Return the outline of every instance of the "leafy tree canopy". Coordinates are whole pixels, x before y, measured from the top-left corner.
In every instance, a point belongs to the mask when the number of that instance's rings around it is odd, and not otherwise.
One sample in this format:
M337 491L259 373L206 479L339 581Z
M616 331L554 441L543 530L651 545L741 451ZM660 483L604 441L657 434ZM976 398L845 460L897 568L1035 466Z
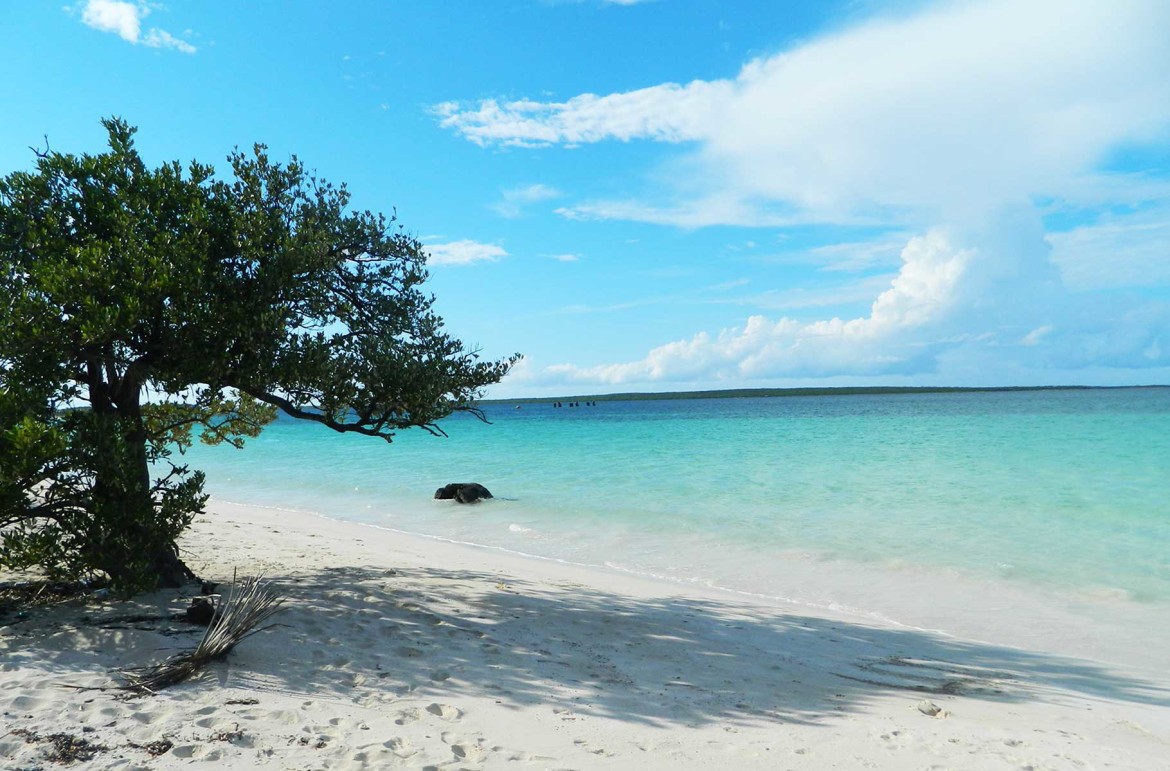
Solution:
M396 430L414 426L440 434L436 421L454 411L472 411L483 387L499 380L519 356L488 362L447 334L421 286L426 278L424 247L391 218L368 212L350 213L348 192L314 177L295 158L283 165L270 160L263 145L229 155L230 179L197 162L147 167L132 144L135 130L120 119L105 120L110 150L94 156L38 152L35 171L14 173L0 180L0 562L17 566L39 565L64 577L100 572L128 589L180 579L174 540L203 507L202 475L177 463L171 453L199 436L204 442L243 444L279 411L335 429L390 439Z

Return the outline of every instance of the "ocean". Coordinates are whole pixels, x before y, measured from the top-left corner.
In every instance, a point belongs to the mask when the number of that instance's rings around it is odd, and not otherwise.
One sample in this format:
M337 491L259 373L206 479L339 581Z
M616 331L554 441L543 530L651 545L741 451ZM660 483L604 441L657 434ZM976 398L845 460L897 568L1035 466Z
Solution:
M461 413L441 422L446 438L405 430L391 442L334 432L311 423L280 418L243 449L195 446L186 459L207 474L207 490L218 500L306 511L414 534L719 589L787 604L971 638L1154 666L1170 665L1160 640L1170 639L1170 388L1149 388L612 401L555 408L554 402L486 405L488 424ZM462 481L480 481L497 497L476 506L432 499L436 487Z

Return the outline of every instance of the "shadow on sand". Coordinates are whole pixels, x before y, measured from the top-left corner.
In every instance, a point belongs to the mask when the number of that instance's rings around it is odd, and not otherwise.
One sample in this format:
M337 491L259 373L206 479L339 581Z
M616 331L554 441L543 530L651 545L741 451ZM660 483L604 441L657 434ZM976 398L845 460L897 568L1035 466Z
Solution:
M947 638L914 630L876 627L810 616L788 614L733 600L674 597L639 599L575 584L531 584L486 573L432 569L389 572L383 569L337 568L282 580L283 589L297 600L286 612L287 629L265 633L293 635L294 648L316 665L295 670L313 672L312 683L266 671L264 679L280 688L352 696L355 690L388 688L401 695L437 690L494 698L504 704L560 704L576 713L661 725L764 720L812 723L861 708L868 700L897 692L913 699L950 695L1009 703L1029 700L1102 698L1165 706L1170 705L1170 690L1085 661ZM233 661L243 669L251 657L242 646Z
M1089 662L942 637L924 632L785 613L732 599L699 599L682 596L641 599L569 583L532 584L488 573L431 569L393 571L358 567L270 577L291 600L276 618L281 626L251 637L211 671L222 682L238 687L310 694L320 697L380 701L403 697L478 696L512 706L549 704L569 712L653 725L742 724L756 721L814 723L863 708L870 700L902 693L910 700L955 696L1001 702L1109 699L1159 706L1170 706L1170 693L1164 687ZM36 628L18 621L0 629L8 644L43 657L44 663L67 681L83 647L101 642L103 667L116 667L193 646L199 635L191 630L168 638L141 634L142 624L118 632L116 612L103 621L91 619L67 623L77 642L70 652L42 640L55 633L53 620ZM149 600L157 607L175 606L173 593Z

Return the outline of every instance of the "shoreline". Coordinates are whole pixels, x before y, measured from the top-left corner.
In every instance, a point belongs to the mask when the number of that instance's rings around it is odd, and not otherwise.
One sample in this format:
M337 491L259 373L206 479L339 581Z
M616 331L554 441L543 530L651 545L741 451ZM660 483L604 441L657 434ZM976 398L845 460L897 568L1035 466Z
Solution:
M1170 610L1166 604L1143 602L1109 592L1098 594L1083 590L1058 592L1050 587L925 566L894 568L884 565L807 558L799 553L778 554L769 564L768 585L670 574L659 569L629 567L615 561L587 562L522 550L510 544L486 543L400 528L355 516L334 516L314 510L213 499L213 505L265 510L302 518L304 523L336 523L379 531L409 541L440 544L493 555L521 566L528 560L580 571L579 580L586 581L597 572L605 582L644 581L660 585L660 589L749 602L776 611L828 616L854 622L884 625L970 642L1058 654L1148 673L1170 672L1170 650L1143 644L1144 637L1170 636L1170 614L1159 624L1151 623L1151 615ZM452 512L438 511L433 516L444 517ZM455 509L455 514L468 515L467 509Z
M191 568L211 581L263 572L289 598L275 628L251 637L201 677L152 697L119 701L106 692L73 692L59 683L99 688L110 683L110 668L142 664L193 645L192 634L123 619L174 610L190 597L164 591L130 602L43 609L0 629L0 707L10 721L0 752L22 768L47 767L43 745L11 732L70 733L106 747L85 768L176 768L200 759L224 768L706 768L950 767L1151 768L1161 763L1170 740L1170 679L1065 656L970 641L808 609L784 609L717 590L512 555L313 515L214 502L181 543ZM155 758L140 748L160 740L172 745ZM942 710L932 717L917 708L926 699Z

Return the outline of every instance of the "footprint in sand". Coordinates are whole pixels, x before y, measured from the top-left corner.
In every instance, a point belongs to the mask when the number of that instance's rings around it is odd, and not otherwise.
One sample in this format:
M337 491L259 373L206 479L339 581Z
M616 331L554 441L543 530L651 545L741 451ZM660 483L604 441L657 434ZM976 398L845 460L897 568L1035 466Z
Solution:
M416 754L420 751L403 738L394 738L382 744L398 757L403 759L408 758Z
M603 748L592 748L587 740L578 739L573 742L576 746L589 752L594 755L605 757L613 757L617 754L615 753Z
M443 670L438 670L430 673L430 679L437 682L442 682L448 680L452 676L450 672Z
M172 749L171 754L178 758L190 760L195 760L207 762L214 762L220 760L224 754L220 749L209 748L205 745L182 745Z
M415 707L401 711L398 717L394 722L398 725L406 725L421 719L421 711Z
M440 740L451 748L456 758L474 761L482 760L488 751L484 746L484 739L480 737L461 735L451 731L445 731L440 734Z
M238 724L232 721L222 718L207 717L194 721L194 725L199 728L214 730L218 731L223 730L234 730L238 728Z
M278 724L285 725L291 725L300 721L300 716L295 712L291 710L279 710L245 709L234 713L236 717L246 720L252 721L259 720L269 720Z
M525 751L516 751L511 753L507 757L507 761L534 762L546 762L555 760L554 757L535 754ZM497 748L493 747L493 750L499 751L503 748Z
M459 760L466 760L472 762L477 762L483 759L485 753L485 749L474 743L465 742L451 745L451 750L455 758Z
M436 703L433 703L426 707L426 711L431 714L435 715L446 721L454 721L462 717L462 711L453 706Z
M41 702L40 699L27 696L18 696L10 700L8 706L14 710L21 711L33 710L40 706Z

